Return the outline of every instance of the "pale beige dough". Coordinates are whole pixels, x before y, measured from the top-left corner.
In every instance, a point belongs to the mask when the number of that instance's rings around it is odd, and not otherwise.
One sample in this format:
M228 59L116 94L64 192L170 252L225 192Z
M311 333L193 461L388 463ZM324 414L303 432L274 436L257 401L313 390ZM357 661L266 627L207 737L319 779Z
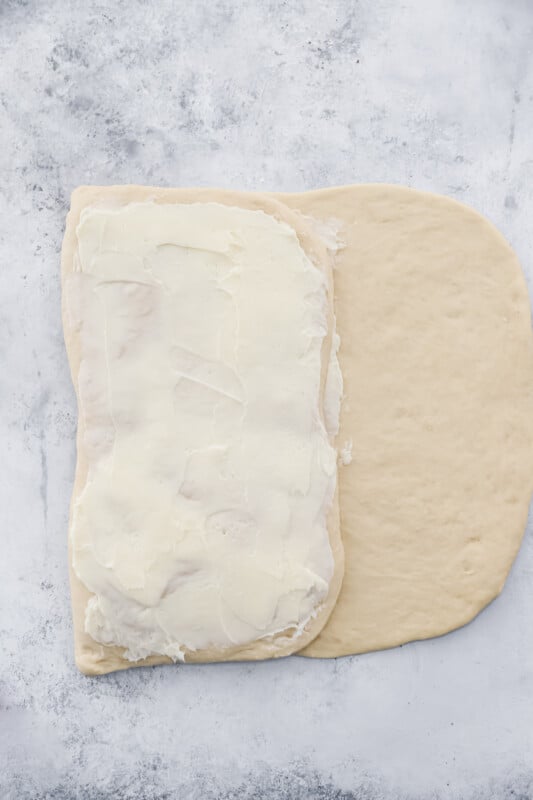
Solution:
M87 481L89 455L84 428L92 430L99 422L82 401L78 389L78 375L82 358L82 339L77 319L81 316L79 310L74 314L70 304L74 302L76 309L81 301L76 279L73 285L73 297L71 301L70 277L75 267L77 244L76 229L82 209L87 206L112 208L132 202L151 201L158 203L189 203L213 201L242 208L262 210L289 225L296 231L301 245L312 260L324 272L329 286L327 315L328 331L323 343L321 354L322 371L321 392L323 397L332 346L333 322L333 309L330 254L302 218L274 199L259 195L207 190L176 190L141 187L82 187L73 194L62 253L63 315L65 338L73 380L80 405L77 442L77 467L72 499L73 508ZM326 622L338 595L343 572L343 553L340 537L337 492L326 518L333 560L333 572L325 600L315 609L314 615L301 630L290 628L240 646L194 649L183 648L185 661L247 660L283 656L295 652L314 638ZM73 569L71 556L71 581L74 619L76 664L86 674L100 674L119 669L149 664L168 663L169 659L165 656L155 655L143 660L132 661L125 658L122 648L99 644L86 631L85 619L86 609L90 594ZM82 307L81 318L92 311ZM74 521L71 508L71 529ZM102 376L95 376L94 381L101 380ZM94 360L87 363L94 368Z
M470 621L501 591L523 535L533 483L533 353L529 296L519 264L507 242L485 218L451 199L395 186L361 185L279 197L288 205L320 220L336 219L345 247L339 251L334 275L337 328L341 338L340 358L345 391L338 445L353 441L353 462L339 470L341 525L347 563L340 598L326 627L304 652L308 656L329 657L375 650L445 633Z
M533 354L529 297L516 256L495 228L476 212L449 199L396 186L362 185L275 197L280 203L274 213L285 220L284 206L320 221L316 231L323 232L324 221L338 229L343 245L336 256L335 301L345 393L337 446L352 444L352 463L339 469L342 532L346 562L341 594L325 628L302 652L307 656L330 657L379 649L445 633L468 622L501 591L523 535L533 483ZM83 612L88 594L72 574L77 661L86 672L101 672L128 667L118 649L98 646L83 631ZM115 187L117 202L154 197L165 201L216 200L246 207L268 208L266 195L205 190L159 190L136 187ZM69 270L76 222L82 206L109 194L110 189L87 188L75 194L63 252L63 270ZM309 252L325 258L318 238L310 235L302 218L290 218ZM249 653L224 654L223 659L270 657L269 649L260 645ZM76 373L76 342L66 334L74 378ZM84 480L83 452L79 452L75 492ZM218 660L220 653L203 653L198 660ZM341 552L332 524L332 544ZM157 656L142 663L165 662Z

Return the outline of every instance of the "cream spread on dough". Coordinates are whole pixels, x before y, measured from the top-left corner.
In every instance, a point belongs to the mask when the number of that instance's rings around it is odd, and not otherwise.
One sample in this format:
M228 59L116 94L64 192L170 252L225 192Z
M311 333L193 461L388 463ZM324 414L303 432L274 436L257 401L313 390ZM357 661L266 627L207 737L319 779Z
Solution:
M126 658L134 661L155 653L181 660L184 648L229 647L302 626L318 611L327 594L334 567L326 520L335 492L336 459L320 409L322 344L327 331L327 287L324 275L307 257L293 228L262 212L209 203L155 205L144 201L112 209L84 208L77 230L78 250L67 288L67 314L79 334L81 361L78 380L80 411L85 420L88 479L73 509L72 542L74 572L93 594L87 606L85 629L98 643L124 646ZM342 380L333 363L324 401L328 430L337 430Z

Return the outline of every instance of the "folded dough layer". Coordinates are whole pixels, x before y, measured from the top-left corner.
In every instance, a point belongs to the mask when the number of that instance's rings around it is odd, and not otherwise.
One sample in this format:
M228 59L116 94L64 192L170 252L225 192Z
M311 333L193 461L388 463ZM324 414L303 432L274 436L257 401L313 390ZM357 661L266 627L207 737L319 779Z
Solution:
M342 569L336 494L336 456L324 419L324 391L332 347L333 321L329 257L319 241L296 216L275 200L223 193L132 188L84 189L75 192L63 253L65 334L79 405L78 461L70 528L77 662L83 671L94 673L167 659L204 661L284 656L298 649L318 633L335 603Z

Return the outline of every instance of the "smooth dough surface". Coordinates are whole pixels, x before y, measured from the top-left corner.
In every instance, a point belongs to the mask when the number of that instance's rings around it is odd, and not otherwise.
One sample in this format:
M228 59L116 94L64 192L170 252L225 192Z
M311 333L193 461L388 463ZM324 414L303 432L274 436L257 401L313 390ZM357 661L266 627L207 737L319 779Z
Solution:
M352 442L352 462L339 470L341 524L346 563L341 595L326 627L305 651L305 656L330 657L371 651L445 633L470 621L501 591L524 532L533 483L533 356L530 305L524 277L514 253L498 231L477 212L447 198L395 186L361 185L280 197L285 203L321 221L334 220L344 247L338 254L334 275L337 328L342 342L339 355L344 381L344 396L338 446Z
M88 470L99 465L100 438L105 444L107 437L100 437L97 449L91 445L101 425L101 416L108 414L106 395L97 400L103 390L96 388L106 384L110 376L102 366L99 347L94 345L99 336L99 325L108 325L96 312L92 298L96 289L91 284L81 292L80 278L94 282L93 276L75 271L77 244L76 231L81 212L85 207L110 209L123 207L125 203L148 201L146 214L153 214L154 204L164 203L168 215L173 203L185 204L214 201L218 204L261 211L291 226L307 254L324 273L328 284L329 306L326 310L328 331L325 336L322 329L323 344L319 357L322 366L321 387L320 391L322 406L333 341L333 314L330 255L301 217L273 199L265 196L204 190L167 190L138 187L83 187L74 193L67 226L62 258L65 338L80 409L78 428L78 456L70 526L72 534L87 487L94 485L94 468L88 477ZM287 628L251 641L233 646L211 646L183 647L183 658L188 661L206 661L267 658L287 655L299 649L317 635L329 616L339 591L343 565L342 546L340 540L337 497L336 493L327 516L327 531L329 535L333 565L326 596L302 628ZM133 661L128 659L121 648L96 642L87 632L88 613L99 596L92 599L89 605L90 594L80 580L78 570L71 569L71 576L75 629L76 661L81 670L89 674L98 674L132 666L168 662L168 658L159 654ZM76 550L71 555L86 553L87 545L79 542L79 526ZM96 574L91 561L88 574L93 582ZM259 226L259 218L248 215L247 219ZM105 359L110 351L105 334ZM115 420L111 411L111 418L108 427L113 428ZM96 221L108 217L96 214ZM112 464L117 459L112 448ZM180 208L197 208L185 205ZM112 284L116 282L111 273Z

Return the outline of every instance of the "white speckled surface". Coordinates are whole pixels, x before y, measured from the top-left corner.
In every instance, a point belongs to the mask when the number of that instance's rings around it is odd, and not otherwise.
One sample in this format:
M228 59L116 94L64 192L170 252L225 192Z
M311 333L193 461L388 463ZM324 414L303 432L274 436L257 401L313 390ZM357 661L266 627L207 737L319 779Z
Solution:
M0 0L0 355L0 422L3 447L0 469L1 558L0 563L0 795L3 800L102 800L184 798L195 800L413 800L449 798L513 800L533 798L533 532L530 528L504 594L469 627L443 638L366 656L323 663L296 658L274 663L157 668L93 679L83 678L73 666L66 560L66 525L74 462L75 405L62 339L59 302L59 252L69 192L76 184L123 182L295 190L360 181L398 182L455 196L486 214L513 243L532 282L533 130L533 6L529 0L384 0L192 1Z

